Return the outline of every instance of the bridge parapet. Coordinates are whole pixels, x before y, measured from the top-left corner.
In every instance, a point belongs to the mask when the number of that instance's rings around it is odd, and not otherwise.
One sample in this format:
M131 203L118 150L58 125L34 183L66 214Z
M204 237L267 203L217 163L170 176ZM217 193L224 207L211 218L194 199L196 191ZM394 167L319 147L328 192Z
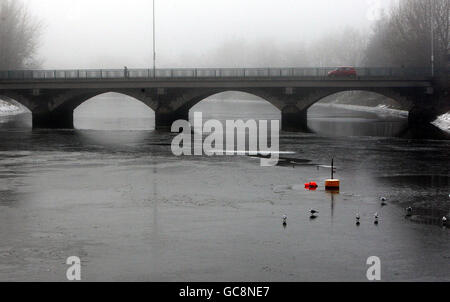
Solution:
M0 71L0 81L5 80L87 80L118 79L143 79L147 80L174 79L210 79L233 78L245 78L264 79L317 77L322 78L327 77L329 72L336 68L324 68L213 68L191 69L158 69L154 71L153 69L100 69L78 70L22 70ZM358 77L383 77L387 78L391 77L404 78L423 78L430 77L430 71L426 68L376 68L355 68L357 72Z

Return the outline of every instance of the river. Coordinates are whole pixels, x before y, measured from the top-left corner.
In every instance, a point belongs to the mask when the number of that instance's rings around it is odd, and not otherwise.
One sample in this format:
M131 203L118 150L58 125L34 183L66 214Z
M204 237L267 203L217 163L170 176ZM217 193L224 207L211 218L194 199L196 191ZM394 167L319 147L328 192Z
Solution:
M376 256L381 259L382 281L450 281L450 239L448 229L441 227L439 219L450 211L450 140L427 138L416 139L405 135L407 120L403 117L386 116L318 106L310 110L309 133L280 133L280 150L295 153L289 156L295 164L281 162L277 167L260 167L258 159L244 156L212 157L175 157L169 148L174 134L152 131L153 118L137 107L130 109L114 106L122 118L90 115L88 110L77 112L75 122L78 130L30 130L30 115L0 116L0 281L66 281L66 258L77 255L82 261L82 281L366 281L367 257ZM203 103L195 108L204 112L205 118L230 119L242 118L280 119L279 112L266 103L243 101L224 103ZM323 190L323 180L329 177L329 169L316 167L329 164L334 157L341 189L338 195ZM304 182L317 181L320 185L317 191L305 191ZM317 219L310 220L308 212L312 207L320 212ZM405 217L405 209L409 205L414 209L412 218ZM361 226L355 224L355 213L361 214ZM287 227L282 226L282 215L288 215ZM387 205L382 208L379 198L387 197ZM380 217L378 226L373 223L376 211Z

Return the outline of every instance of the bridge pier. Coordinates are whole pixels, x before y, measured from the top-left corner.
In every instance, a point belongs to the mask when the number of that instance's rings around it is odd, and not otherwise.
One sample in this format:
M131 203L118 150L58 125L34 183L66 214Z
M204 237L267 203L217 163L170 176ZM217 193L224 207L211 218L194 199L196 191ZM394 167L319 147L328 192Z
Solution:
M415 128L427 125L434 121L439 115L444 113L446 106L448 107L449 102L449 98L445 94L445 88L443 92L438 90L433 94L417 95L414 100L412 108L410 108L408 118L408 122L410 126Z
M281 128L282 131L293 132L308 132L307 115L307 110L300 110L294 105L284 107L281 114L282 123Z
M189 110L182 110L174 111L169 108L159 108L159 109L155 111L155 129L157 130L170 131L173 123L178 120L184 120L189 121Z
M437 114L434 111L427 108L415 107L414 107L409 111L408 120L409 125L413 127L420 126L431 123L432 122L437 118Z
M38 129L42 128L47 129L74 129L73 116L73 110L66 110L64 111L53 111L32 113L32 125L34 129Z

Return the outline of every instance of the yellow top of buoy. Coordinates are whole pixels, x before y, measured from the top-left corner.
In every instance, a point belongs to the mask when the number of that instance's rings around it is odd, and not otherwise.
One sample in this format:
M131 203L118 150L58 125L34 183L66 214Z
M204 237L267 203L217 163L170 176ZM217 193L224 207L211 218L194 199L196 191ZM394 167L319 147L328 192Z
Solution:
M325 182L325 187L328 188L339 188L340 186L340 180L338 179L327 179Z

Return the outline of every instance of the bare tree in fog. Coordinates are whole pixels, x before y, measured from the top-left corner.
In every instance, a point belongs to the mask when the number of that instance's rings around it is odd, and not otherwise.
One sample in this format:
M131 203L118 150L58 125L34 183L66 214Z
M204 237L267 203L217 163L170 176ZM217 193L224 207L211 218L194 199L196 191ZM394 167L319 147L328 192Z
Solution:
M35 57L36 53L42 24L30 15L26 6L20 0L0 0L0 69L6 70L11 69L35 68L38 63Z
M435 62L437 70L443 69L449 41L450 21L450 0L400 0L399 5L391 10L390 14L385 14L381 20L376 24L367 52L367 65L378 66L400 66L419 67L430 66L432 26L434 30L434 50Z
M249 42L242 39L232 39L225 42L215 49L205 55L203 60L199 60L206 67L217 66L221 67L238 68L244 66L250 68L286 67L299 66L307 66L308 62L308 57L306 51L301 42L290 44L282 44L278 45L273 43L270 39Z
M367 39L365 34L358 30L347 26L343 31L337 32L331 32L323 36L312 44L309 49L310 59L310 66L326 67L341 66L347 65L350 66L360 66L363 60L367 44Z

